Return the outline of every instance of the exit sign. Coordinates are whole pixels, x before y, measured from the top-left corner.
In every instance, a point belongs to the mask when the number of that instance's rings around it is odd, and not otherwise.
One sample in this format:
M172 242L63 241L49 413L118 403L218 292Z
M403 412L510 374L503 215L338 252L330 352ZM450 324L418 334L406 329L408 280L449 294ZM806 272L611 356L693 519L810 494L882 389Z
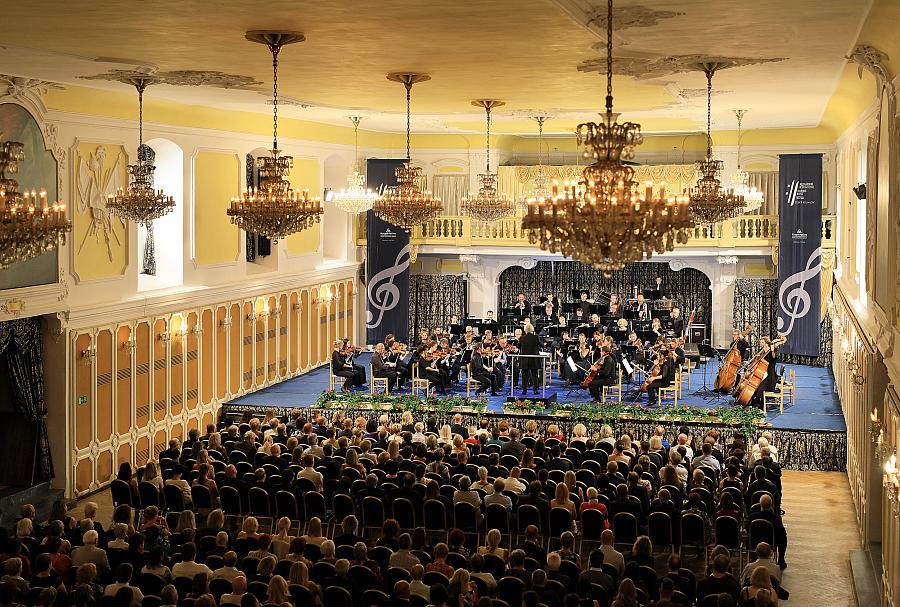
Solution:
M80 395L78 398L78 405L85 405L87 404L89 399L87 395Z

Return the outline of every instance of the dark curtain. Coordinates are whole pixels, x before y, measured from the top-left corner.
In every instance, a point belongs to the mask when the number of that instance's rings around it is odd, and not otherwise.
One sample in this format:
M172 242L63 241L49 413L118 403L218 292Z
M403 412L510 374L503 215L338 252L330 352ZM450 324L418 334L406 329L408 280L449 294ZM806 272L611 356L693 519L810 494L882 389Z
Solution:
M38 426L38 459L36 463L35 480L41 483L54 477L46 421L47 410L44 400L44 381L40 317L33 317L0 323L0 359L8 371L13 403L16 410Z
M519 292L524 292L529 302L538 303L541 296L551 290L563 301L570 301L572 289L586 289L595 299L601 291L611 294L617 294L623 300L633 296L635 286L640 290L651 288L657 275L661 276L666 293L682 308L684 318L688 320L691 310L702 306L702 313L696 323L710 326L711 293L710 280L703 272L693 268L685 268L676 272L663 262L647 262L630 264L621 270L614 272L609 279L604 278L602 272L582 263L569 261L541 261L534 268L510 267L500 274L499 308L510 307Z
M777 334L778 283L777 279L760 279L740 278L735 281L734 310L734 328L742 329L748 321L755 329L749 338L752 348L757 349L758 337L764 335L773 337ZM779 362L791 364L801 364L820 367L830 367L832 359L831 326L831 318L825 314L820 326L820 353L818 357L779 354Z
M457 315L461 318L465 318L467 295L467 282L465 277L458 275L411 275L409 287L409 308L410 314L408 343L415 343L419 328L433 328L437 326L447 327L452 315Z
M153 223L151 222L146 225L147 232L147 236L142 257L142 265L141 274L156 276L157 266L155 255L155 244L153 227ZM155 152L149 145L143 144L138 149L138 158L139 164L153 166L155 162Z
M271 254L271 242L269 238L255 233L245 232L245 241L246 261L251 262L255 262L258 257L264 257ZM245 155L245 181L247 189L257 189L259 185L258 169L256 164L256 160L252 154Z

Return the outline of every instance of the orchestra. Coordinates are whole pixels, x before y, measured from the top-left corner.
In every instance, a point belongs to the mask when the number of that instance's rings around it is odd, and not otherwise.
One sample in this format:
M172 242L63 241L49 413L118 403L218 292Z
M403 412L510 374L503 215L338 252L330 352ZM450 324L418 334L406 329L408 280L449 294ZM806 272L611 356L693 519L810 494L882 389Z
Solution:
M419 378L426 378L437 393L444 395L461 381L461 371L470 368L471 379L479 384L476 394L500 395L512 367L511 383L527 394L529 387L536 396L545 383L539 372L547 362L554 364L569 391L586 390L597 404L601 399L601 389L622 380L635 381L632 394L647 394L647 405L656 406L660 389L673 385L677 371L687 366L686 331L698 314L698 308L692 309L687 320L659 275L647 288L634 287L632 296L621 300L618 293L602 293L594 298L586 288L573 292L576 299L565 304L551 291L535 297L541 302L532 307L526 292L518 292L497 320L489 309L483 319L450 315L448 324L418 330L418 341L412 349L389 334L372 349L371 366L373 377L386 378L388 392L405 389L416 368ZM723 395L733 395L740 406L760 405L763 392L774 390L778 380L776 371L777 347L784 341L760 337L758 352L752 353L748 337L753 328L747 325L743 331L734 331L730 346L717 369L714 390ZM354 360L361 350L346 339L335 341L331 362L332 374L344 378L343 392L366 385L366 369Z

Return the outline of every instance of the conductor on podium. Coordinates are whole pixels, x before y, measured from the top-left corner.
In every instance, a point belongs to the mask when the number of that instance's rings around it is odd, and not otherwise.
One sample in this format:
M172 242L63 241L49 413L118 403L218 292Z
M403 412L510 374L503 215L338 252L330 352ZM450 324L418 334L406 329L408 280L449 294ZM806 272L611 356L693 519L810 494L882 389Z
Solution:
M538 379L538 367L542 362L535 356L539 354L540 344L538 337L534 333L534 327L530 324L526 324L524 328L524 333L519 342L518 346L520 355L530 355L520 357L520 366L522 373L522 379L523 395L527 394L530 385L533 389L533 394L538 395L538 388L540 383Z

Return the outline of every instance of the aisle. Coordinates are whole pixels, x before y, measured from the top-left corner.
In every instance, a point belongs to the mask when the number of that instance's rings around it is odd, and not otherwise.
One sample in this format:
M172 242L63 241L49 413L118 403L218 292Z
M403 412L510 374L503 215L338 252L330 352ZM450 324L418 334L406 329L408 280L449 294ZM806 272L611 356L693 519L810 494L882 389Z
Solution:
M782 476L784 520L788 532L787 568L784 573L783 584L791 593L790 600L784 605L829 605L850 607L856 605L850 574L849 551L860 547L860 539L856 527L847 474L837 472L806 472L785 470Z

